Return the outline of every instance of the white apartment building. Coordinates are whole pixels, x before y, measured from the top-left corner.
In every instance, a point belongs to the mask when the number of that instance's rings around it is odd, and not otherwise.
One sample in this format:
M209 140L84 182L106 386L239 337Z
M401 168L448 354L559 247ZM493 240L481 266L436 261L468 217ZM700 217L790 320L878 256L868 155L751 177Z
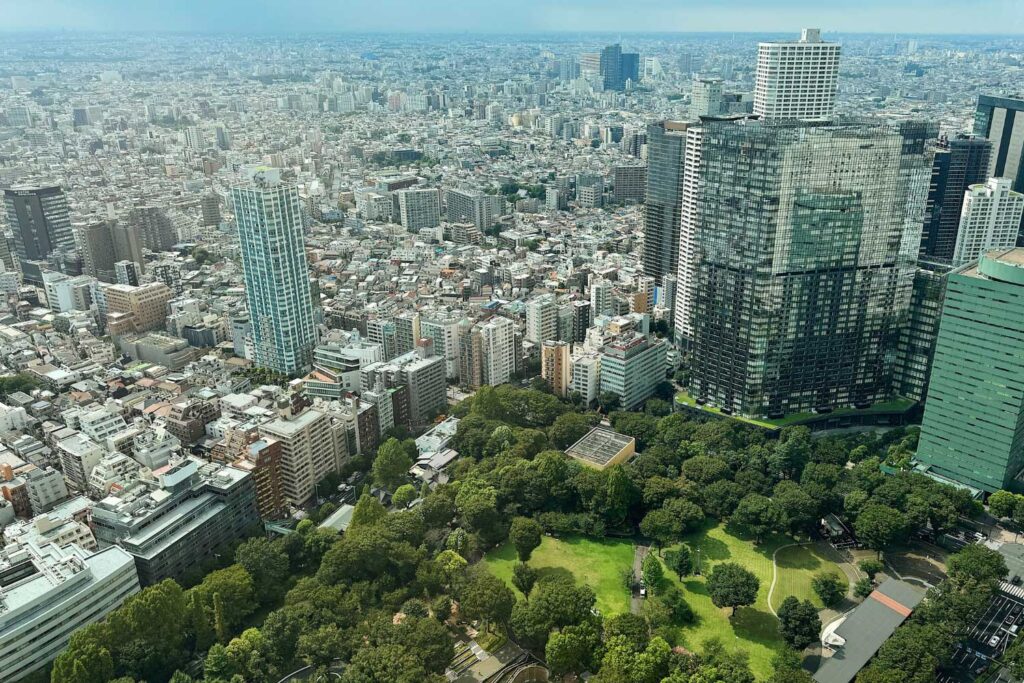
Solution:
M343 429L339 429L329 415L317 409L308 409L295 417L286 415L260 426L260 433L274 438L281 442L282 452L280 467L282 493L287 501L297 506L305 505L315 494L314 486L326 475L339 470L347 453L347 444Z
M1015 247L1024 207L1024 195L1012 190L1012 180L1008 178L991 178L984 184L971 185L965 193L953 259L954 268L975 260L988 251Z
M819 29L803 29L799 41L759 42L754 98L754 114L766 119L827 119L832 116L837 88L840 48L838 44L822 41Z
M496 316L480 326L482 357L482 372L484 384L495 386L509 382L515 371L515 324L507 318Z
M30 541L9 544L0 553L0 575L7 578L0 583L0 668L5 682L14 683L48 664L66 647L73 632L103 618L140 589L134 558L120 547L112 546L93 554L75 545L60 546L52 543L40 546Z
M400 221L403 227L410 232L417 232L422 229L435 227L440 224L440 205L439 194L436 189L406 189L398 192Z
M526 303L526 330L525 339L536 344L558 339L558 307L554 296L550 294L544 294Z

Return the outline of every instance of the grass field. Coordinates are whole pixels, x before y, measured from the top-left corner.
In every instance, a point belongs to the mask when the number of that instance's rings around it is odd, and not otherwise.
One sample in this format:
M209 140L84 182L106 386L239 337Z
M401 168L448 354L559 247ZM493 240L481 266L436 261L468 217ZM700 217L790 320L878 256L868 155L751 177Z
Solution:
M761 679L770 675L772 658L784 645L778 633L777 621L768 608L767 597L772 578L772 554L780 548L793 542L784 536L770 537L758 546L748 539L737 536L722 525L711 525L683 540L695 557L699 556L703 576L690 576L681 581L666 569L666 579L681 588L696 617L694 624L679 627L676 634L678 643L693 651L701 651L703 642L716 637L729 649L747 651L753 672ZM541 546L534 551L529 564L544 574L563 572L572 574L576 581L591 586L597 597L597 607L605 617L629 611L630 594L622 583L622 573L633 565L634 546L631 541L614 539L597 540L579 537L553 538L544 536ZM776 607L789 595L811 600L818 608L823 607L810 586L814 573L831 570L843 577L839 567L809 546L794 546L780 550L778 556L779 574L771 602ZM738 609L730 621L727 610L715 607L707 594L704 577L717 564L726 561L735 562L753 572L761 582L755 605ZM507 543L488 554L485 561L491 571L511 585L512 570L517 561L513 546Z
M665 575L676 585L681 587L696 616L696 623L678 628L679 643L691 650L700 651L703 642L716 637L729 649L744 650L749 655L751 667L758 679L770 675L772 657L784 645L778 633L777 620L768 609L767 597L772 578L772 555L776 549L793 542L784 536L773 537L758 545L733 534L722 525L714 525L684 539L695 559L699 552L702 575L685 577L681 582L668 570ZM797 546L781 550L779 554L779 575L772 602L776 606L789 595L812 600L817 606L822 607L810 585L813 574L825 570L832 570L842 576L838 567L809 547ZM754 573L760 582L757 600L754 605L737 609L730 621L727 610L715 607L706 591L704 578L716 564L727 561L737 563Z
M540 572L541 576L558 572L572 573L577 582L584 583L593 589L597 597L596 605L603 615L622 613L629 611L630 593L623 583L622 574L633 566L634 546L630 540L606 539L592 539L580 537L553 538L544 536L541 545L532 554L529 564ZM512 570L517 561L514 547L509 542L488 553L485 561L492 572L511 586Z

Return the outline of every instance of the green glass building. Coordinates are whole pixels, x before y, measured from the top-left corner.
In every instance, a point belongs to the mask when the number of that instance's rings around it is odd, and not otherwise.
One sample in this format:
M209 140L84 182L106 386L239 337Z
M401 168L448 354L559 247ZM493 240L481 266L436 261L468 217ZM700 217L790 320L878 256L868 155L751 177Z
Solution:
M1000 489L1021 489L1021 484L1014 479L1024 466L1024 247L993 252L949 274L917 457L936 474L990 492Z

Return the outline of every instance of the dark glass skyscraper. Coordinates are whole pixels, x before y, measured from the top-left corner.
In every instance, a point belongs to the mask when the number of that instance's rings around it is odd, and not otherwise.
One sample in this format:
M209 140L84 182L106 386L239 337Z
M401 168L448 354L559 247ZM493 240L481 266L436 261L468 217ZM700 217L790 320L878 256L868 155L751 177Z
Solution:
M930 260L949 261L953 258L965 192L970 185L986 182L989 171L992 143L985 138L961 135L951 139L943 139L936 148L920 250L920 257Z
M980 95L975 115L974 134L988 139L992 145L988 177L1004 177L1013 180L1013 190L1024 193L1024 96L1004 97ZM1017 244L1024 246L1024 221L1022 221Z
M671 121L662 121L648 125L647 132L648 158L646 201L644 209L644 241L642 259L645 273L656 278L659 283L666 274L675 275L678 263L681 201L682 197L681 186L686 139L687 124Z
M41 187L17 187L5 190L4 197L8 223L13 233L15 252L21 264L23 274L38 272L38 268L27 263L45 261L56 252L66 254L73 252L76 248L67 199L62 188L58 186Z
M889 397L899 332L907 317L931 165L927 142L937 134L937 126L912 121L892 126L869 121L817 125L789 122L705 122L694 238L696 257L692 295L693 354L691 394L728 412L771 417L819 409L866 405Z
M621 91L625 90L627 79L635 83L639 80L639 53L623 53L620 44L614 44L604 48L600 54L600 61L599 68L604 90Z

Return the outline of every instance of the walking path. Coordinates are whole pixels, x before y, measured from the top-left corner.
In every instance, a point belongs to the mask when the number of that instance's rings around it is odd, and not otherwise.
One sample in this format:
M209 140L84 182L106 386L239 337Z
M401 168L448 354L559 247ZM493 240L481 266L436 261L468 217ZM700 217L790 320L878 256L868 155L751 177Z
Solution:
M808 545L809 543L804 542L802 543L792 543L781 546L774 551L772 557L772 568L773 574L767 597L768 607L772 615L778 617L777 613L772 605L772 598L778 577L778 573L777 556L780 551L787 548Z
M642 577L642 562L650 550L650 546L636 545L635 550L633 568L634 584L639 584ZM634 588L631 595L631 613L635 614L639 614L641 609L643 599L640 597L638 589Z

